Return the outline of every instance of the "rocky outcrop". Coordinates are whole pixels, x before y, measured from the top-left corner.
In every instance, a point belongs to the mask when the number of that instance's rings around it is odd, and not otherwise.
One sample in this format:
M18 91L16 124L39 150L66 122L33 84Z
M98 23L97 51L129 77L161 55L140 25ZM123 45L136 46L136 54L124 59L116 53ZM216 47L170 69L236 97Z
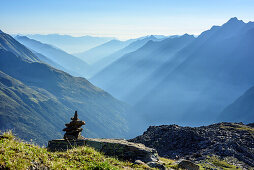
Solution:
M242 166L249 167L254 167L254 130L251 126L247 126L241 123L219 123L208 126L196 127L182 127L177 125L173 125L151 126L142 135L128 141L133 142L142 143L148 147L155 148L160 156L169 158L174 159L186 159L194 161L199 161L204 159L210 155L217 155L220 157L233 157L240 161L238 162L243 162Z
M49 141L48 145L48 149L52 151L60 151L73 148L73 147L80 146L87 146L92 147L96 150L104 153L105 155L114 156L124 160L128 160L133 162L136 160L140 160L145 163L150 162L155 162L159 161L157 152L155 149L149 148L142 144L140 144L129 142L125 140L119 139L103 139L85 138L87 139L75 140L66 140L62 139Z
M254 128L254 123L251 123L249 124L246 125Z
M199 170L200 169L199 166L188 160L184 160L180 161L180 163L178 164L178 168L182 169L193 170Z
M140 160L146 163L147 162L154 161L158 161L157 152L155 149L149 148L142 144L140 144L129 142L125 140L113 139L86 139L86 145L94 148L99 151L104 153L107 155L112 156L116 156L121 159L133 161L138 160Z

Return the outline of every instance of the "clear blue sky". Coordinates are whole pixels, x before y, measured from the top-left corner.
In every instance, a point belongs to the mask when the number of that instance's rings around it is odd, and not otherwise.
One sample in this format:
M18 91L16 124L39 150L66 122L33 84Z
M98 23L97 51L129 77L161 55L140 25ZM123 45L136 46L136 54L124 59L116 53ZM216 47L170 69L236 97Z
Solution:
M5 32L12 34L20 33L25 34L32 34L37 33L46 34L53 33L68 34L76 36L84 35L105 36L112 36L120 38L131 38L145 35L158 34L169 35L189 33L192 34L198 34L214 25L221 25L232 17L238 17L246 22L250 21L254 21L254 0L0 0L0 29Z

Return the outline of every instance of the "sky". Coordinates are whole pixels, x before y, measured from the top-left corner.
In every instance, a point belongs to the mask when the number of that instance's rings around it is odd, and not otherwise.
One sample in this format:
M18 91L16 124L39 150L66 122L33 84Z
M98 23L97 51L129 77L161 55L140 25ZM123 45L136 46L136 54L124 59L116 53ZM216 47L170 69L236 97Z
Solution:
M254 0L0 0L0 30L10 34L48 34L55 33L76 36L88 35L104 37L114 37L122 39L134 38L147 35L180 35L186 33L197 35L215 25L221 25L231 18L236 17L246 22L250 21L254 21Z

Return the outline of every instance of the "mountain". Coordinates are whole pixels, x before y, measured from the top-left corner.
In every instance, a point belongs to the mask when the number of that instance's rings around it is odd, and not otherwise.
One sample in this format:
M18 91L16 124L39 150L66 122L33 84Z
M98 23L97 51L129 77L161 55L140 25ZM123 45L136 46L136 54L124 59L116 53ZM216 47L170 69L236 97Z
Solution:
M123 56L128 53L133 52L140 48L144 45L149 41L151 40L156 41L161 41L153 36L145 36L147 37L142 37L137 39L124 48L110 55L105 57L92 65L91 72L91 78L97 74L109 65L115 61L119 59Z
M123 138L127 134L128 128L125 116L127 105L117 100L106 92L96 87L84 78L78 77L74 77L66 73L41 62L36 62L26 59L26 57L15 55L12 50L19 52L23 50L29 52L23 56L30 54L35 58L35 55L22 45L10 36L10 41L5 41L1 38L2 46L13 43L21 45L12 47L10 50L0 49L0 94L1 98L0 113L0 130L13 129L14 133L23 139L28 140L32 139L39 144L45 144L48 140L61 137L62 133L61 131L64 127L64 123L68 123L70 118L76 109L79 114L79 118L86 121L86 125L84 131L84 136L89 137L101 137L114 138L119 137ZM0 37L7 37L6 35Z
M110 41L98 46L81 53L76 54L74 55L82 59L86 62L92 65L93 64L99 61L105 57L112 54L121 49L125 47L135 40L120 41L118 40L112 40Z
M105 43L109 41L115 39L111 37L99 37L87 36L75 37L68 35L50 34L46 35L38 34L31 34L26 36L32 39L34 39L43 43L50 44L51 44L57 47L66 51L71 54L74 53L79 53L90 49Z
M38 57L34 56L32 52L29 50L23 45L15 41L10 35L6 34L1 31L0 32L0 49L2 49L10 51L15 54L22 57L24 59L31 61L40 61Z
M173 159L187 159L199 164L203 164L210 161L208 159L214 159L217 157L224 160L224 166L226 162L233 164L237 166L241 169L252 169L254 166L254 144L253 146L254 138L254 128L245 125L241 123L222 123L213 124L208 126L194 127L183 127L176 125L169 125L151 126L141 135L128 141L132 142L141 143L148 147L155 148L158 152L159 156L168 158ZM214 166L218 165L220 161L215 161L210 165ZM228 167L229 169L233 169L233 167Z
M41 43L41 42L34 40L24 36L16 36L15 39L27 47L45 56L54 62L63 67L70 72L67 72L75 76L80 76L87 77L89 74L89 65L80 59L61 50L50 45Z
M231 104L225 108L219 116L218 119L223 120L227 120L233 122L238 121L251 123L254 122L254 116L253 118L254 113L254 109L253 105L254 99L254 87L252 87L249 89L242 95L238 98Z
M155 70L166 61L170 59L174 54L187 45L195 39L192 35L185 35L173 38L168 38L161 41L155 41L149 40L144 46L133 52L126 54L116 61L108 66L100 72L94 76L91 80L92 82L102 88L107 90L115 96L119 98L129 102L130 100L126 99L126 96L134 89ZM121 90L124 88L126 90ZM153 81L153 78L150 79Z
M254 52L252 45L254 42L254 22L245 23L235 18L233 18L221 26L214 26L209 30L204 32L190 44L174 55L173 59L165 63L152 74L158 78L153 80L154 87L147 92L135 105L136 106L132 109L138 111L132 114L140 113L141 119L145 117L147 124L177 123L181 124L196 125L217 121L217 117L223 109L254 84L254 80L252 73L254 68L251 63L254 61ZM139 89L148 85L151 81L149 79L141 84ZM141 95L137 90L133 98Z
M230 104L254 84L254 79L252 75L254 67L252 66L254 53L252 46L254 42L254 22L245 23L237 18L233 18L221 26L214 26L209 30L203 32L197 38L193 38L184 45L180 42L167 45L166 41L175 41L177 37L157 42L149 42L141 48L120 58L90 79L93 83L109 92L118 98L132 105L128 118L131 123L130 127L136 127L131 130L133 133L131 137L144 130L146 126L153 124L157 125L162 124L176 123L182 125L197 126L216 122L218 117L224 108ZM163 42L166 43L163 49ZM228 120L232 119L228 116Z
M53 67L63 71L66 72L72 72L63 67L58 64L47 57L41 54L36 52L37 51L30 50L32 51L34 55L38 57L40 61Z

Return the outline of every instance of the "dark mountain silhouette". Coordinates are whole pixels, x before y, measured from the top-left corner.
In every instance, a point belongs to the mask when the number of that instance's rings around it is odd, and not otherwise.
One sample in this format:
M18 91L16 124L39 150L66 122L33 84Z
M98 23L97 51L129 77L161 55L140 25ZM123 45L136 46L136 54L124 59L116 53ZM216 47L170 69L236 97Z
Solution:
M192 125L196 125L208 123L215 121L217 116L225 107L231 103L254 83L254 79L252 75L254 67L252 66L254 53L252 46L254 42L254 23L245 23L232 17L228 22L221 26L212 27L210 30L204 32L194 41L188 46L183 49L176 54L173 59L167 62L153 73L159 81L154 83L154 88L147 93L135 106L134 110L144 114L140 117L147 119L148 124L158 123L157 124L174 122L175 123ZM147 85L147 80L140 85L141 87ZM139 92L135 94L139 97Z
M85 51L86 51L97 46L105 43L115 38L111 37L99 37L87 36L75 37L68 35L50 34L46 35L36 34L30 34L32 35L27 35L28 38L34 39L43 43L50 44L62 49L67 52L72 54L75 53L79 53Z
M149 40L145 45L134 52L126 54L116 61L107 67L90 80L104 89L106 89L112 93L112 94L121 99L126 99L126 96L134 89L155 70L166 61L168 60L178 51L194 40L194 37L186 34L186 35L178 37L172 38L168 38L161 41L155 41ZM152 78L149 80L153 81Z
M41 43L41 42L34 40L24 36L16 36L15 39L19 41L19 42L23 44L27 47L45 56L59 65L65 68L70 72L67 72L75 76L80 76L87 77L89 74L89 65L80 59L61 50L50 45Z
M251 47L254 42L254 22L245 23L237 18L233 18L221 26L213 26L210 30L204 31L201 35L185 44L179 41L179 44L174 42L175 38L168 39L158 42L149 42L141 48L134 52L125 55L107 67L91 79L92 82L117 97L133 105L133 107L129 114L129 121L133 124L129 127L136 127L131 131L137 134L145 129L143 127L153 124L162 124L177 123L181 125L202 125L215 122L221 111L254 84L254 80L252 73L254 68L252 64L254 60L254 49Z
M0 48L0 94L1 99L0 112L0 129L3 130L7 128L12 129L17 135L26 140L32 139L41 144L45 144L46 141L60 136L64 123L68 122L74 111L78 109L79 117L87 123L85 127L84 136L89 137L125 137L128 129L125 119L125 113L127 106L114 98L104 91L94 86L84 78L74 77L62 71L56 69L44 63L31 61L15 54L11 51ZM11 41L5 41L6 44L14 43L20 44L12 38ZM13 50L19 52L25 47L18 48L13 46ZM35 59L35 55L27 49L28 54L24 54L24 56L31 54ZM0 42L3 42L2 37Z
M119 59L124 55L128 53L133 52L140 48L144 45L149 41L151 40L155 41L159 41L161 40L153 36L146 36L148 37L143 37L139 38L135 41L129 44L129 45L122 49L110 55L105 57L92 65L91 72L91 76L95 76L97 74L105 68L115 61Z
M105 57L112 54L121 49L127 46L132 42L136 40L132 40L122 41L116 40L112 40L103 44L93 48L81 53L76 54L74 55L82 59L86 62L92 65L93 64L99 61Z
M252 87L249 89L242 95L238 98L231 104L225 108L219 116L218 119L221 120L227 120L233 122L239 121L244 122L250 123L254 122L254 108L253 104L254 98L254 87Z

